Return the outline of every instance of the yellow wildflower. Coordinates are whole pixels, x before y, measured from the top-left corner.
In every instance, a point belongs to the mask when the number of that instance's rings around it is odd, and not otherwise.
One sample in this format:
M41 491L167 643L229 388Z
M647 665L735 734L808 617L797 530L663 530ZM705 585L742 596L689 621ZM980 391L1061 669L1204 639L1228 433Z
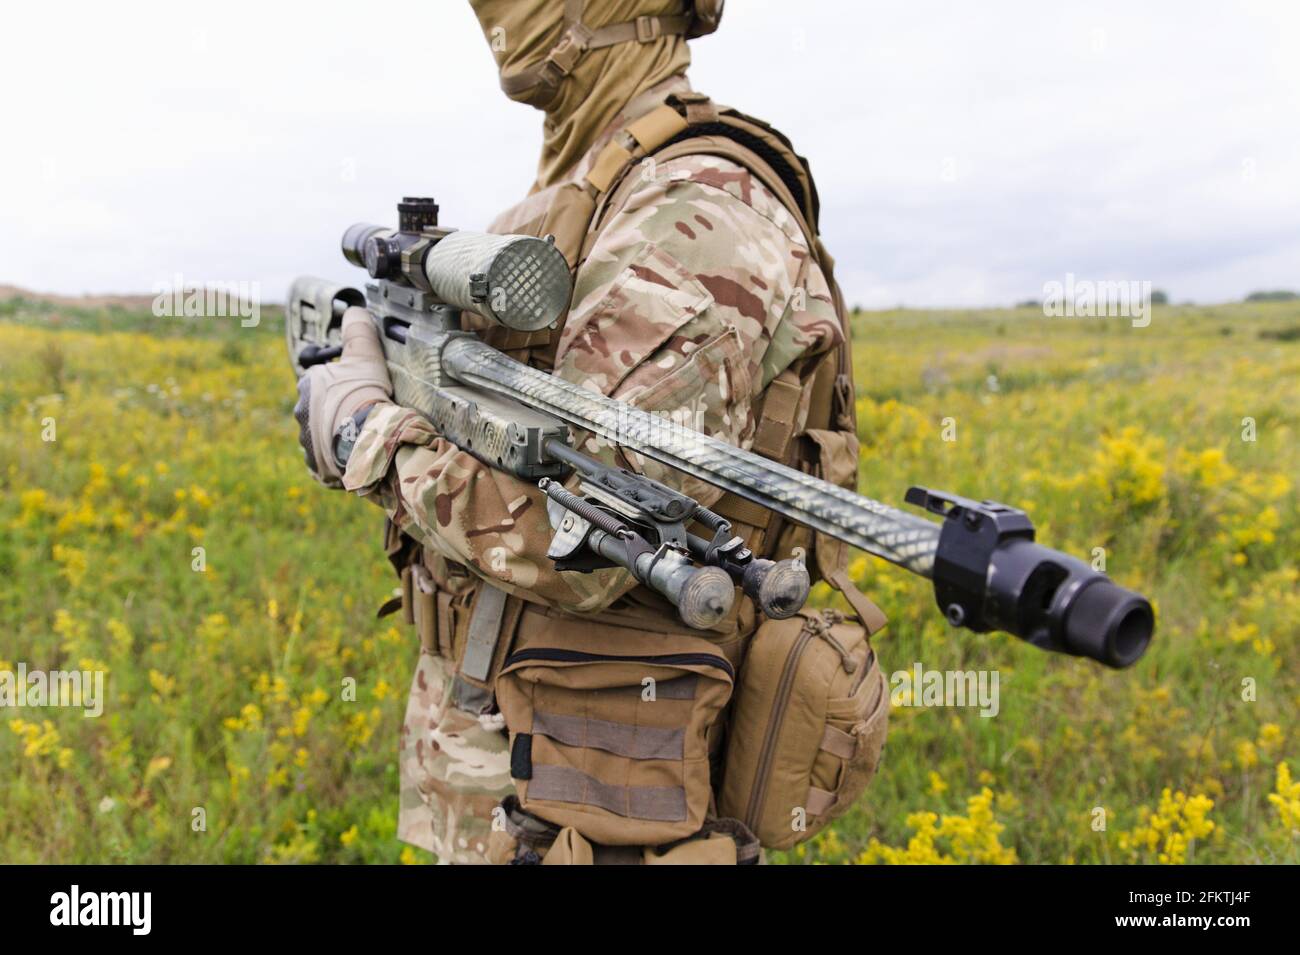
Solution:
M52 553L54 559L60 566L60 572L73 587L79 586L84 577L88 568L87 556L83 550L59 544L54 544Z
M1275 723L1267 723L1261 726L1256 743L1259 749L1267 756L1274 756L1280 751L1284 737L1280 726Z
M1130 853L1134 861L1148 860L1168 865L1174 865L1186 863L1194 847L1194 839L1207 837L1215 830L1216 824L1207 817L1214 804L1213 800L1202 794L1187 797L1182 791L1172 792L1170 788L1164 788L1156 813L1146 813L1146 820L1130 831L1121 832L1118 837L1119 849Z
M149 682L159 697L166 698L170 696L175 692L176 686L176 678L168 676L154 669L150 669L148 675Z
M928 774L928 794L938 796L948 789L948 785L938 772L931 770Z
M1275 792L1268 795L1268 799L1275 809L1284 828L1293 832L1300 829L1300 782L1293 782L1288 764L1283 761L1276 766Z
M1236 742L1236 756L1238 765L1244 770L1248 770L1258 764L1259 760L1257 748L1253 742L1249 740L1243 739Z
M905 822L915 832L905 847L889 847L872 838L867 847L857 858L858 864L940 864L973 863L1006 865L1018 862L1015 849L1001 845L1000 836L1005 827L997 822L993 812L994 792L985 786L979 794L968 798L966 815L945 815L941 817L932 812L911 813ZM941 851L940 840L947 842L948 852Z

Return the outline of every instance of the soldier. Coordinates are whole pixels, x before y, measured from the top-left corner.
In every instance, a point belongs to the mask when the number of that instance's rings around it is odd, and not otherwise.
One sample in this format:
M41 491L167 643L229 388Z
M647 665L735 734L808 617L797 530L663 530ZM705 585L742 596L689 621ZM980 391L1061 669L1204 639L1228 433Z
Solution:
M576 271L572 307L558 330L529 333L484 327L488 343L565 379L850 486L856 481L857 449L842 304L815 230L816 194L805 164L770 127L716 106L688 85L689 39L716 30L723 3L682 0L471 0L510 97L545 111L543 149L531 195L496 219L488 231L553 236ZM691 727L708 741L703 800L662 786L635 787L606 765L615 753L650 760L645 735L619 736L617 718L584 719L581 740L566 739L563 727L540 733L541 710L529 710L529 726L510 726L502 711L540 703L532 676L512 684L510 706L497 704L498 679L511 648L577 641L591 651L689 639L738 666L760 619L747 597L715 632L676 636L663 600L619 569L558 573L545 556L553 530L539 489L486 466L435 434L422 416L394 404L374 327L361 309L344 317L344 359L302 377L297 409L308 466L322 483L354 491L381 506L389 516L386 549L402 576L404 611L420 633L421 649L402 732L400 839L435 852L442 862L525 861L649 861L637 843L673 843L692 826L716 850L684 854L683 861L754 861L759 851L747 827L716 814L725 738L724 697ZM814 570L845 592L868 630L881 624L872 605L845 584L843 549L697 481L588 437L581 449L674 486L726 515L769 555L801 546L815 552ZM518 745L539 735L573 759L546 794L533 770L538 751ZM516 780L530 780L532 812L514 798ZM594 711L607 687L585 689Z

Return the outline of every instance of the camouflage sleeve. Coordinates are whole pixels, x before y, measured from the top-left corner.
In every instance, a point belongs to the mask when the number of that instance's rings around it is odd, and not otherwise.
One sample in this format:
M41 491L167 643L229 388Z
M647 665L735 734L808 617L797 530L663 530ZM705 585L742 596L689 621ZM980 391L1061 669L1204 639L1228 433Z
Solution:
M563 329L555 373L678 423L748 448L755 433L754 404L768 384L797 359L837 346L842 336L828 283L810 255L799 225L777 197L742 167L718 156L686 156L650 168L600 234L577 279L573 307ZM709 504L721 495L720 490L628 452L624 462ZM591 438L582 449L612 461L613 452Z
M735 163L717 157L691 156L665 162L638 183L606 224L577 277L573 305L556 351L556 375L743 447L751 445L755 428L754 403L770 381L796 359L837 345L840 333L827 283L812 259L796 222L775 196ZM399 526L436 551L511 591L577 613L602 609L633 586L629 575L619 569L588 574L555 572L545 555L551 535L544 497L535 487L490 469L435 435L419 416L396 406L382 406L372 411L348 462L344 485L379 502ZM711 504L720 491L588 436L580 445L586 453L640 470Z
M633 584L628 575L619 570L559 574L545 555L552 535L543 495L535 486L490 468L435 434L423 416L395 404L382 404L372 409L349 458L343 486L381 505L396 525L425 546L515 594L575 612L588 612L606 605Z

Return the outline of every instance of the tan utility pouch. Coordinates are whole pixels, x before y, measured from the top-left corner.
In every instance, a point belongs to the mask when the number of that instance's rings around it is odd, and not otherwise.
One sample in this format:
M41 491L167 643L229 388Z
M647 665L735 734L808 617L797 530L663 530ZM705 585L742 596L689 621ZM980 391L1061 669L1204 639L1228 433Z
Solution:
M669 865L728 865L753 864L757 859L757 841L751 846L738 842L734 834L718 830L701 832L695 838L675 843L668 847L613 847L613 852L594 845L571 827L564 827L542 859L541 865L593 865L610 864Z
M729 727L729 740L718 813L739 819L755 833L765 848L787 849L811 837L851 806L874 776L884 746L890 698L864 625L833 610L809 610L786 620L767 620L757 629L744 664Z
M570 826L586 839L606 845L658 845L696 834L704 823L710 800L709 732L732 694L734 667L714 644L700 637L676 633L651 633L558 614L553 615L529 606L522 615L511 655L506 657L496 682L497 702L511 732L511 770L522 809L558 826Z

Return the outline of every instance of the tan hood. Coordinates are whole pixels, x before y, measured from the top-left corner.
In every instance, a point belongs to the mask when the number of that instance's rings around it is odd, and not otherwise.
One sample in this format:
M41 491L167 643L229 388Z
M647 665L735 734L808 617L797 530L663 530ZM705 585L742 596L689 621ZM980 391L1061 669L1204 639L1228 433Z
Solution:
M636 95L675 75L684 74L691 60L684 31L659 30L647 22L639 38L581 50L571 48L559 57L570 71L566 74L543 66L564 37L576 33L573 24L580 19L577 35L602 37L601 28L624 23L629 33L637 18L656 18L670 28L689 19L690 4L684 0L561 0L470 0L495 58L504 88L510 97L545 111L544 140L535 189L553 184L584 155L602 131Z

